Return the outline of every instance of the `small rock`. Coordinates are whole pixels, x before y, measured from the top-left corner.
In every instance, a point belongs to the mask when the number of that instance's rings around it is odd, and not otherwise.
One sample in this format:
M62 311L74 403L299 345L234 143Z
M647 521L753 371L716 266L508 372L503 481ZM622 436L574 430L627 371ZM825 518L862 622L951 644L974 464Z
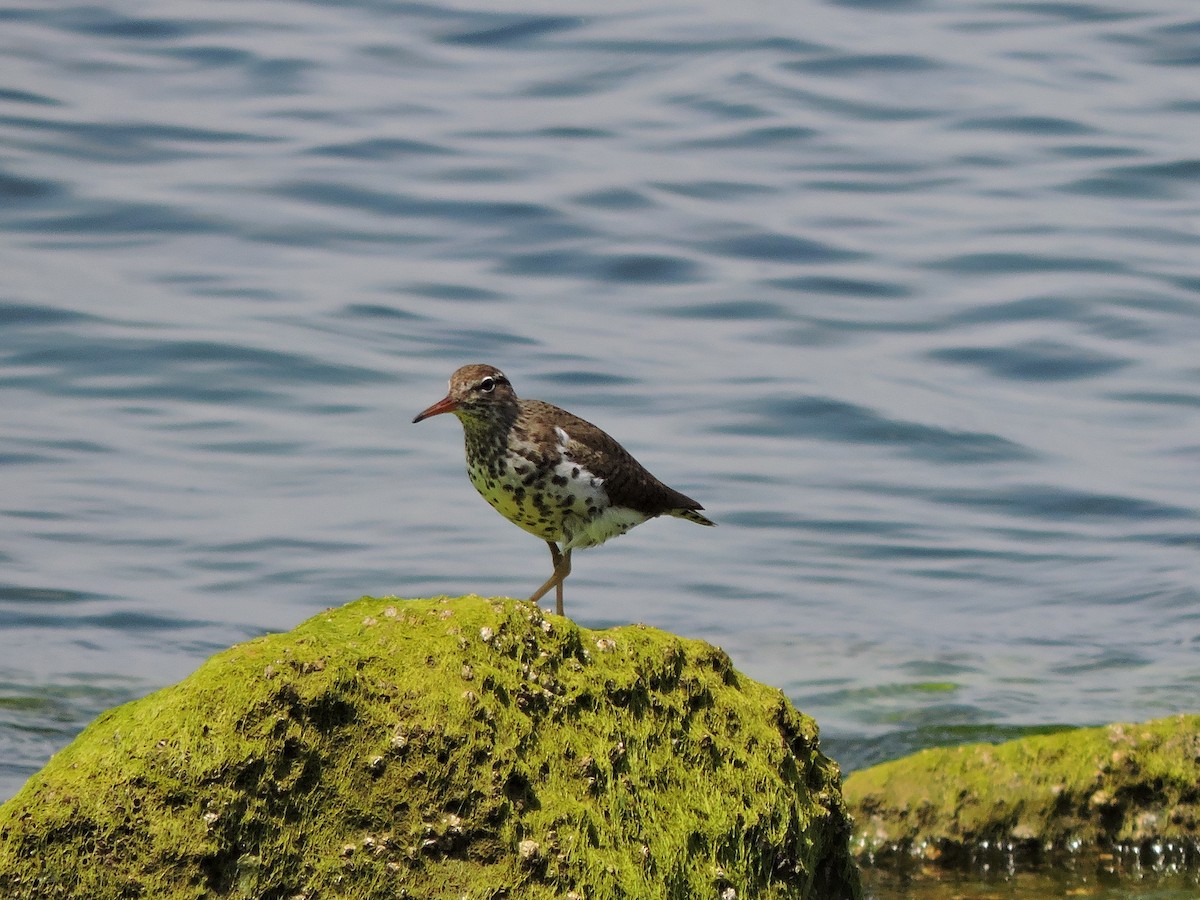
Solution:
M1100 789L1093 793L1089 798L1088 802L1090 807L1098 809L1111 807L1115 805L1115 801L1113 795L1104 789Z
M528 863L535 861L540 854L540 846L536 841L529 839L525 839L520 842L518 846L518 850L520 858L523 862Z

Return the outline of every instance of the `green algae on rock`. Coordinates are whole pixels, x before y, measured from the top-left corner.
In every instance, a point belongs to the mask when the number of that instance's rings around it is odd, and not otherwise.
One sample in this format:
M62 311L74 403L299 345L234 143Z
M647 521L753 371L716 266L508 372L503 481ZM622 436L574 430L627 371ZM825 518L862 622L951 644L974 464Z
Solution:
M639 625L592 632L521 601L468 598L411 601L367 598L318 615L290 633L264 636L219 653L183 682L103 714L0 809L0 895L9 900L144 898L523 898L861 898L837 766L819 752L816 723L796 711L781 693L738 674L722 650Z
M1177 716L1150 722L1068 730L1022 738L1000 744L979 744L926 750L849 775L844 793L857 822L855 846L858 857L876 864L899 864L917 857L947 866L1077 860L1103 853L1106 867L1120 867L1122 854L1140 866L1196 866L1200 853L1200 716Z

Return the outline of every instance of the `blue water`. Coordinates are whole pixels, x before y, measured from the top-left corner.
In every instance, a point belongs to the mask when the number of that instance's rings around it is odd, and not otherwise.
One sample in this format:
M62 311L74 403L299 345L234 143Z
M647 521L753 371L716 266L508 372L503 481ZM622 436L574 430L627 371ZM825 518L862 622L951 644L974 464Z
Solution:
M590 628L639 621L724 645L742 671L781 687L822 725L825 748L850 770L930 744L1005 737L1052 724L1090 724L1196 711L1200 647L1200 11L1194 0L1143 0L1137 4L910 0L729 4L452 4L102 0L87 6L0 1L0 800L103 709L184 677L215 650L364 594L529 594L550 571L545 547L488 510L465 480L459 425L450 417L410 424L462 362L499 364L523 395L557 402L603 426L668 483L701 501L720 528L663 520L575 558L566 611Z

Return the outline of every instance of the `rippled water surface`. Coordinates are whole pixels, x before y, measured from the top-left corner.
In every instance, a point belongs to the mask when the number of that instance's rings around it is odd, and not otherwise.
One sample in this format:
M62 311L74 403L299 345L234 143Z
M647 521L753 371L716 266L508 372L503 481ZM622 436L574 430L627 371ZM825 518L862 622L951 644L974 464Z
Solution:
M1145 0L1136 4L906 0L724 4L450 4L103 0L93 5L0 2L0 800L101 710L183 677L214 650L364 594L528 594L550 570L544 546L486 509L464 478L460 427L449 417L409 424L462 362L499 364L523 394L559 403L605 427L664 480L703 502L719 529L663 520L575 558L566 609L591 628L638 621L722 644L746 673L780 686L822 725L826 749L850 770L930 744L1009 737L1046 724L1090 724L1196 710L1200 617L1200 9L1193 0Z

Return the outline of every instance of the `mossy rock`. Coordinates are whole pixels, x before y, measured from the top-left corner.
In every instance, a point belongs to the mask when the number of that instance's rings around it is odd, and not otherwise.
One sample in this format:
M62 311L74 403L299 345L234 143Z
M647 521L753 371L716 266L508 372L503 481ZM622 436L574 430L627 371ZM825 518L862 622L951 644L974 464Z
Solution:
M928 750L849 775L844 793L858 824L855 846L859 858L877 865L902 865L913 857L955 867L975 864L1069 862L1076 864L1103 856L1107 868L1124 854L1136 865L1196 866L1200 844L1200 716L1179 716L1138 724L1119 724L1031 736L1000 744L979 744Z
M219 653L187 680L102 715L0 809L0 895L8 900L174 898L566 898L860 898L837 766L819 752L817 727L779 692L739 675L721 649L638 625L592 632L525 602L467 597L436 600L363 599L315 617L289 633L262 637Z

